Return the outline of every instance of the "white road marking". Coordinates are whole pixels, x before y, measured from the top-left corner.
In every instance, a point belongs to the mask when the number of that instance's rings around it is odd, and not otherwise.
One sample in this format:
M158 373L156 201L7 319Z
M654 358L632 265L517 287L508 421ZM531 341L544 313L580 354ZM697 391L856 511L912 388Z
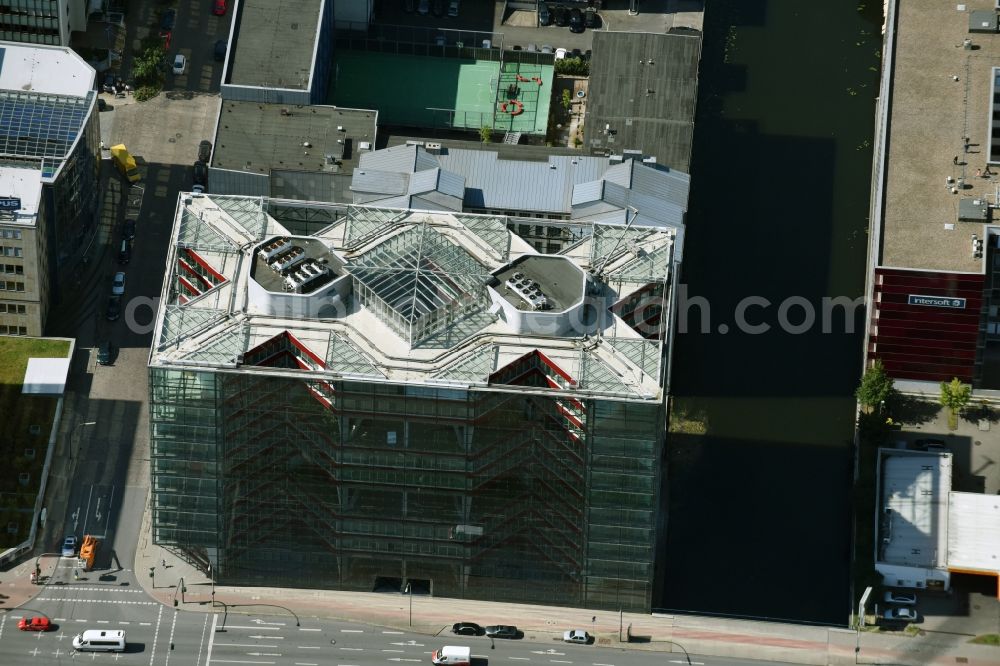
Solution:
M417 659L403 658L393 657L395 658L390 658L389 661L402 662L402 661L409 662L420 662L423 660Z
M216 659L213 663L224 663L247 664L274 664L277 662L271 661L260 661L238 660L226 660Z
M195 664L198 665L201 661L200 657L203 649L204 649L205 637L208 621L208 617L206 614L205 619L203 626L203 631L199 645L199 651L196 660Z
M173 650L176 622L179 611L175 609L168 640L168 647L166 656L164 662L164 666L168 666L170 657Z
M151 623L149 622L139 622L139 625L142 626L151 626Z
M667 660L671 663L684 664L686 665L689 664L692 666L704 666L704 662L690 662L686 660Z
M354 629L350 630L346 629L339 630L343 633L364 633L364 631L362 630L358 630Z
M540 651L530 651L535 654L546 655L561 656L565 656L565 654L557 651L553 649L548 650Z
M309 662L294 662L296 666L318 666L318 664Z
M346 651L364 651L362 650L364 649L360 648L342 647L338 648L338 649Z
M404 646L402 645L411 646L422 647L425 645L416 643L414 640L403 642L392 642L391 645L397 645Z
M384 634L401 635L405 632L397 631L393 631L383 630L382 633Z
M87 520L89 517L89 513L90 505L92 497L93 489L93 485L91 485L90 490L88 497L87 510L86 508L85 519L82 532L85 534L87 533L86 527L87 525Z
M299 631L318 632L322 630L318 628L301 628L300 626Z
M160 609L158 613L154 635L151 648L151 655L149 663L152 666L155 656L156 645L158 638L162 614L163 606L160 606Z
M530 658L520 657L508 657L508 659L515 660L521 660L530 661Z
M119 624L125 625L129 625L131 624L130 621L119 621Z
M53 618L54 621L61 622L66 621L66 619L64 618Z
M272 645L268 644L232 644L216 643L215 646L226 647L239 647L262 648L276 648L279 646L276 644Z
M253 634L248 636L250 638L262 639L275 640L283 640L286 638L282 636L270 635L255 635Z
M384 652L397 653L402 653L406 652L404 650L392 649L383 649L380 651Z
M263 620L258 618L251 621L259 625L280 626L286 626L286 623L280 622L267 622Z
M84 619L83 619L76 619L75 621L79 623L84 623L88 621ZM148 625L151 623L141 623L144 624Z
M315 649L317 650L321 648L318 646L297 646L297 648L302 649Z
M615 666L612 664L607 664L597 663L593 663L593 665L591 666Z
M109 621L105 620L97 620L96 623L103 624L109 624Z
M551 663L557 663L570 664L574 663L572 661L560 660L550 660Z
M225 625L224 629L245 629L259 631L279 631L279 629L275 627L249 626L241 625Z
M251 652L246 653L250 656L282 656L282 654L280 653L269 653Z
M213 613L212 624L212 628L211 632L209 636L209 642L207 650L207 654L205 664L205 666L208 666L211 661L211 658L214 641L214 637L216 634L216 630L218 619L218 615ZM200 660L200 653L199 658Z
M75 603L100 603L122 605L159 605L159 602L133 601L127 601L112 599L98 599L76 598L71 599L67 598L49 597L41 597L34 599L37 601L53 601L60 602L71 601Z
M3 631L7 617L6 613L1 620L0 618L0 638L2 638Z

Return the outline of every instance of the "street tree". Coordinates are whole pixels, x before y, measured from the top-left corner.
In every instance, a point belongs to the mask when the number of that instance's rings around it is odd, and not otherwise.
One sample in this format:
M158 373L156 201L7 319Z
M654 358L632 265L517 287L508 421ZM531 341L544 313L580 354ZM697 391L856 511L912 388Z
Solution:
M940 404L949 409L948 420L949 429L953 430L957 429L958 421L958 415L966 406L970 400L972 388L971 385L962 383L958 378L953 378L952 382L941 382L941 387Z
M889 399L894 392L893 380L886 372L880 360L876 359L871 367L866 370L855 393L856 398L860 404L870 411Z

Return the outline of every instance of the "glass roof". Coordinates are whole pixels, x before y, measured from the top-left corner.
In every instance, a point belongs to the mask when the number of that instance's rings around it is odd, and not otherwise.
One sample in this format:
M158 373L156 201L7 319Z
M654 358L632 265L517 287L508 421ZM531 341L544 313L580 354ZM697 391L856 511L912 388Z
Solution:
M634 390L626 385L623 380L592 352L584 349L581 358L581 378L579 386L583 389L596 392L615 393L624 393L635 394Z
M240 323L214 335L211 340L184 356L184 360L194 360L206 363L231 365L235 366L239 358L248 348L249 336L249 327L242 323ZM197 311L201 308L189 308L193 311Z
M209 224L204 223L200 218L185 208L179 225L177 245L180 248L186 247L196 250L203 250L223 252L233 252L237 249L231 240L218 232Z
M489 376L495 369L497 345L486 344L461 357L450 365L436 372L433 376L445 379L483 383L487 383Z
M66 158L86 119L92 104L93 91L85 97L72 97L20 91L2 90L0 94L0 154L39 158Z
M372 308L387 324L412 343L434 330L441 319L447 319L449 324L485 305L485 284L489 276L488 269L473 258L467 251L423 222L385 241L352 262L350 269L353 276L367 291L361 290L363 300L373 296L385 306Z
M659 342L653 340L618 338L605 337L604 341L610 344L627 358L642 369L644 373L659 381L659 369L661 354Z
M226 310L182 306L169 304L165 308L164 317L159 346L164 347L174 342L183 335L189 335L205 326L223 318L227 315Z
M626 282L646 283L652 281L664 281L667 277L669 264L672 254L672 244L668 243L647 253L643 253L633 259L627 264L621 268L608 274L608 279Z
M404 209L397 209L352 206L348 207L347 226L345 233L345 246L352 248L358 246L378 235L392 225L409 216L410 212Z
M478 215L459 213L453 213L455 218L489 245L498 261L505 264L509 258L510 244L510 233L507 226L507 218L500 216Z
M385 377L384 373L378 370L376 366L352 342L331 331L326 358L326 368L336 373L367 375L379 377Z
M234 197L221 197L210 197L213 202L230 216L238 224L248 232L248 240L258 240L263 236L267 223L267 216L264 210L264 198Z

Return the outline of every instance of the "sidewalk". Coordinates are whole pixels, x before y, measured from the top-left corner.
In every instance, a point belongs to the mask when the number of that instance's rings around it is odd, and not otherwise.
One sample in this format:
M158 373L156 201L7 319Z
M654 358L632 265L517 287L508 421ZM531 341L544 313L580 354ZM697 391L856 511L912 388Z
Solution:
M212 585L205 574L167 550L150 543L150 510L147 502L134 567L144 591L163 604L197 612L212 612L213 588L219 611L226 605L230 614L238 613L297 616L305 624L309 618L326 618L449 637L451 624L458 621L517 625L529 640L560 640L564 630L581 627L597 637L596 648L621 648L681 653L678 642L691 654L749 658L818 665L855 663L856 632L843 629L691 616L649 615L515 604L392 594L273 588L243 588ZM968 637L930 633L912 638L901 633L862 633L858 664L966 664L970 666L1000 665L1000 648L967 643ZM619 630L624 638L631 625L632 643L619 641ZM177 584L183 579L187 591L182 594Z

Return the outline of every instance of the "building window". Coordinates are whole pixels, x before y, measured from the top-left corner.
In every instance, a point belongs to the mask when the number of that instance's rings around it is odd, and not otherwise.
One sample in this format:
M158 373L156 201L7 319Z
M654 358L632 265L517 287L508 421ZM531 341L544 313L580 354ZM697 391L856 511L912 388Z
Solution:
M23 315L26 314L26 306L22 304L18 304L12 303L8 304L4 303L0 303L0 313L15 314Z
M23 282L7 281L0 281L0 289L3 289L7 291L16 291L21 292L25 291L24 284Z
M0 246L3 255L9 257L23 257L23 249L19 247L5 246Z

